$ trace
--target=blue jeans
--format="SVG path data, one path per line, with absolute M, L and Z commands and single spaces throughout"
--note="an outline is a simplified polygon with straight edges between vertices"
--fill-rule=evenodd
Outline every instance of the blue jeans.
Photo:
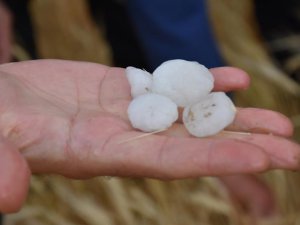
M 132 0 L 127 1 L 128 12 L 143 50 L 152 70 L 164 61 L 171 59 L 179 58 L 198 62 L 210 68 L 213 67 L 222 66 L 224 63 L 221 57 L 212 32 L 207 12 L 206 4 L 205 0 Z

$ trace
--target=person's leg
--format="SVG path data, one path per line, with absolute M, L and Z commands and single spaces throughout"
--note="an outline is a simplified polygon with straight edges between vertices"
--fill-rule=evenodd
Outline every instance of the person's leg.
M 213 35 L 209 19 L 205 0 L 193 0 L 189 1 L 183 0 L 154 0 L 150 1 L 146 0 L 133 0 L 128 2 L 128 12 L 142 46 L 152 69 L 156 68 L 158 65 L 167 60 L 178 58 L 195 61 L 210 67 L 222 66 L 224 64 Z
M 113 60 L 114 66 L 121 67 L 133 66 L 141 68 L 148 69 L 147 63 L 144 57 L 144 54 L 138 41 L 134 30 L 128 16 L 126 9 L 126 4 L 120 1 L 106 0 L 97 1 L 99 0 L 90 0 L 91 11 L 94 18 L 97 23 L 102 27 L 104 23 L 105 33 L 107 40 L 110 45 L 113 55 Z

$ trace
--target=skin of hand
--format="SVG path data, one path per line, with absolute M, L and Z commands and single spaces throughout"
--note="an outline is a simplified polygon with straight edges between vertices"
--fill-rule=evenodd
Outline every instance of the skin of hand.
M 12 28 L 12 15 L 9 9 L 0 1 L 0 64 L 3 63 L 9 62 L 11 58 L 11 48 Z
M 127 107 L 131 99 L 129 86 L 123 68 L 114 68 L 92 63 L 57 60 L 36 60 L 0 65 L 0 169 L 0 211 L 8 213 L 19 210 L 26 197 L 30 174 L 35 173 L 59 174 L 72 178 L 87 178 L 101 175 L 131 177 L 148 177 L 167 180 L 208 176 L 218 176 L 257 173 L 276 168 L 298 170 L 299 164 L 300 146 L 287 138 L 292 135 L 293 129 L 289 120 L 279 113 L 267 110 L 250 108 L 239 108 L 235 121 L 227 130 L 233 131 L 214 136 L 200 139 L 189 136 L 180 121 L 167 131 L 142 137 L 143 133 L 133 129 L 130 125 L 127 115 Z M 215 91 L 228 91 L 248 88 L 249 78 L 246 73 L 236 68 L 223 67 L 210 70 L 215 78 Z M 252 132 L 247 134 L 240 132 Z

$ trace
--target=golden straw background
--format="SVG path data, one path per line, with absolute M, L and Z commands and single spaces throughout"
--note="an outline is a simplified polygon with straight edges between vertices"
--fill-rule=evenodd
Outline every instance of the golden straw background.
M 23 209 L 18 213 L 6 216 L 6 225 L 115 225 L 207 225 L 253 225 L 254 221 L 250 218 L 238 207 L 231 202 L 227 192 L 216 178 L 209 177 L 190 180 L 167 182 L 145 179 L 99 178 L 81 181 L 71 180 L 58 176 L 33 176 L 29 196 Z M 268 54 L 259 34 L 253 12 L 253 2 L 249 0 L 209 0 L 209 7 L 217 38 L 223 54 L 229 65 L 237 66 L 246 70 L 252 76 L 252 84 L 250 90 L 236 93 L 236 101 L 239 106 L 253 106 L 277 110 L 289 116 L 295 122 L 296 133 L 295 138 L 300 140 L 300 87 L 278 68 L 277 68 Z M 86 0 L 31 0 L 30 10 L 33 21 L 39 56 L 43 58 L 56 58 L 91 61 L 111 65 L 111 51 L 104 37 L 103 30 L 94 24 L 89 14 Z M 256 222 L 257 224 L 288 225 L 300 224 L 300 177 L 298 172 L 286 172 L 278 170 L 261 175 L 261 178 L 267 182 L 273 190 L 280 208 L 278 217 Z M 20 60 L 28 59 L 27 54 L 17 42 L 14 47 L 14 56 Z

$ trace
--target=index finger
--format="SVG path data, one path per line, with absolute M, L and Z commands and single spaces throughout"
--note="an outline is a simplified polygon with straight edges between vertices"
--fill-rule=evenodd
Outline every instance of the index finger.
M 223 92 L 249 88 L 250 82 L 250 78 L 248 74 L 244 71 L 240 69 L 232 67 L 217 67 L 219 68 L 214 68 L 210 69 L 210 71 L 213 75 L 215 79 L 214 86 L 214 91 L 225 91 Z

